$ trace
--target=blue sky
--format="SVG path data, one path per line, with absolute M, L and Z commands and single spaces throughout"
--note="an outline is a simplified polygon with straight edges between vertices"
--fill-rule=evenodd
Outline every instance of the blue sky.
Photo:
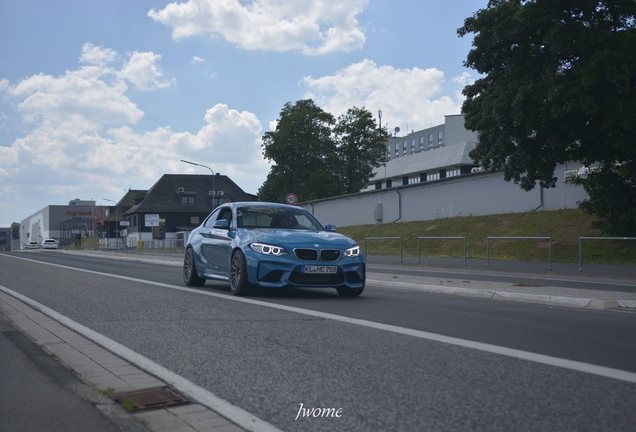
M 354 106 L 364 106 L 375 115 L 382 109 L 382 123 L 405 132 L 442 124 L 444 115 L 460 113 L 462 88 L 477 77 L 476 72 L 462 67 L 473 37 L 458 38 L 456 29 L 478 9 L 487 7 L 487 0 L 306 0 L 192 0 L 173 3 L 166 1 L 0 0 L 0 226 L 8 226 L 49 205 L 65 205 L 75 197 L 107 205 L 103 198 L 119 200 L 128 189 L 148 189 L 165 173 L 210 173 L 206 169 L 181 163 L 181 159 L 196 161 L 230 177 L 247 192 L 256 194 L 270 169 L 261 152 L 261 136 L 273 128 L 284 103 L 311 98 L 325 110 L 337 116 Z

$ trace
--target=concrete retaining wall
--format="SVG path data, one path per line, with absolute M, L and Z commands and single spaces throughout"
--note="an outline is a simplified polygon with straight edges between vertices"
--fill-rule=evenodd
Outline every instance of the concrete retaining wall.
M 484 215 L 526 212 L 535 210 L 553 210 L 575 208 L 587 195 L 582 187 L 563 182 L 566 165 L 559 165 L 554 174 L 559 179 L 556 188 L 548 189 L 536 188 L 528 192 L 523 191 L 517 184 L 504 181 L 502 172 L 492 173 L 488 172 L 474 173 L 437 181 L 421 183 L 303 203 L 299 205 L 310 211 L 323 223 L 332 223 L 338 226 L 348 226 L 370 224 L 429 220 L 460 216 L 479 216 Z M 381 205 L 381 219 L 376 221 L 377 205 Z

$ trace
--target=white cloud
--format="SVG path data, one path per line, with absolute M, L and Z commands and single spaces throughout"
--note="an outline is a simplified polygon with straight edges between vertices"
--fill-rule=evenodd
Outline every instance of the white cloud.
M 373 61 L 366 59 L 338 71 L 333 75 L 318 78 L 306 77 L 301 81 L 312 89 L 305 94 L 305 98 L 311 98 L 325 110 L 337 116 L 354 106 L 365 107 L 377 117 L 378 110 L 382 109 L 382 123 L 389 126 L 391 130 L 396 126 L 403 128 L 408 124 L 409 129 L 421 129 L 443 123 L 445 115 L 459 113 L 461 105 L 457 99 L 443 95 L 444 73 L 434 68 L 422 69 L 416 67 L 409 69 L 400 69 L 389 66 L 377 66 Z
M 186 3 L 171 3 L 162 10 L 151 9 L 148 13 L 149 17 L 173 28 L 172 36 L 175 40 L 201 34 L 219 35 L 242 48 L 250 50 L 265 50 L 282 51 L 297 50 L 310 55 L 322 54 L 338 51 L 349 51 L 361 48 L 365 42 L 365 36 L 355 17 L 367 6 L 368 0 L 311 0 L 299 1 L 277 0 L 254 0 L 244 5 L 238 0 L 190 0 Z
M 39 122 L 43 125 L 54 129 L 71 116 L 75 115 L 80 122 L 111 123 L 135 123 L 144 115 L 131 100 L 127 98 L 124 94 L 127 89 L 125 82 L 111 78 L 115 71 L 107 68 L 92 66 L 86 66 L 74 71 L 67 71 L 64 76 L 57 77 L 41 74 L 35 75 L 25 79 L 16 85 L 8 88 L 8 94 L 14 99 L 19 101 L 17 107 L 23 114 L 25 120 L 31 122 Z
M 194 56 L 192 60 L 195 63 L 204 62 L 205 60 L 203 58 L 196 56 Z
M 267 174 L 269 168 L 260 153 L 261 124 L 255 115 L 247 111 L 239 112 L 219 103 L 202 114 L 202 127 L 193 133 L 172 131 L 168 125 L 146 132 L 136 132 L 131 128 L 144 114 L 126 94 L 128 87 L 123 79 L 137 80 L 137 85 L 147 88 L 158 87 L 158 74 L 143 75 L 139 70 L 149 70 L 158 57 L 153 54 L 138 56 L 136 52 L 121 70 L 90 64 L 57 77 L 41 74 L 29 77 L 13 85 L 3 79 L 2 89 L 31 129 L 26 135 L 10 144 L 0 146 L 0 197 L 12 197 L 11 202 L 20 201 L 19 196 L 50 204 L 64 203 L 75 197 L 86 199 L 102 196 L 120 198 L 127 187 L 148 188 L 165 173 L 200 172 L 178 161 L 182 159 L 198 161 L 231 178 L 249 192 L 255 193 Z M 93 58 L 99 58 L 97 51 L 90 49 Z M 143 64 L 147 67 L 136 69 L 132 65 Z
M 103 65 L 110 62 L 114 61 L 117 57 L 117 53 L 111 49 L 106 49 L 102 47 L 97 47 L 90 43 L 83 44 L 80 60 L 81 62 L 96 65 Z
M 172 84 L 167 81 L 162 81 L 163 74 L 160 67 L 156 64 L 161 60 L 161 56 L 150 52 L 134 52 L 130 57 L 130 59 L 123 69 L 121 70 L 120 75 L 130 81 L 140 90 L 152 90 L 166 88 Z

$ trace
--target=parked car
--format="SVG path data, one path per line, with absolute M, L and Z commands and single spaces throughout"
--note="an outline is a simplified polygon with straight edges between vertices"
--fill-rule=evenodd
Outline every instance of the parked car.
M 189 286 L 202 286 L 207 279 L 228 281 L 233 295 L 246 295 L 254 288 L 275 289 L 290 287 L 335 288 L 341 296 L 357 296 L 363 292 L 365 285 L 365 261 L 361 250 L 354 240 L 336 232 L 336 226 L 329 224 L 323 225 L 309 212 L 299 207 L 273 203 L 249 202 L 226 203 L 213 211 L 198 228 L 192 231 L 187 242 L 184 256 L 183 275 L 185 284 Z
M 58 242 L 54 239 L 44 239 L 42 243 L 42 249 L 58 249 L 59 247 Z
M 26 246 L 27 249 L 39 249 L 41 246 L 39 242 L 35 241 L 29 241 Z

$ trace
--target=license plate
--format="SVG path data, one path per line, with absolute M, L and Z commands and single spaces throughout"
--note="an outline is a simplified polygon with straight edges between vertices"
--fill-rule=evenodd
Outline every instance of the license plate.
M 304 265 L 306 266 L 302 266 L 302 273 L 319 274 L 333 274 L 337 273 L 337 266 L 322 266 Z

